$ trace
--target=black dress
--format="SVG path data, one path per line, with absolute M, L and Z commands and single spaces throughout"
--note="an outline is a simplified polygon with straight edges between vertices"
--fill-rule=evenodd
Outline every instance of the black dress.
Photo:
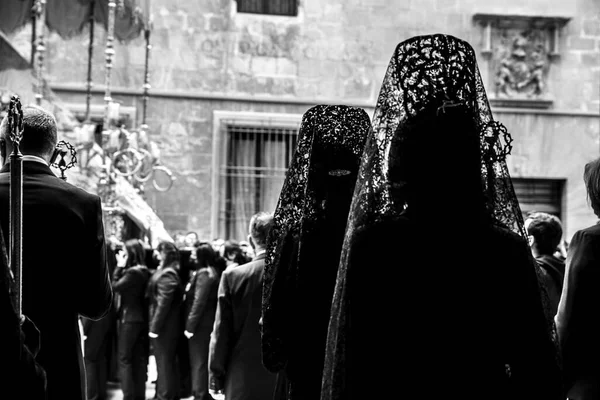
M 319 398 L 330 307 L 349 210 L 366 135 L 371 123 L 364 110 L 345 106 L 315 106 L 304 115 L 298 144 L 275 213 L 274 226 L 269 237 L 263 294 L 263 363 L 269 370 L 280 373 L 279 382 L 284 382 L 275 397 L 295 399 L 314 399 Z
M 398 45 L 384 77 L 356 185 L 339 266 L 329 325 L 321 400 L 350 400 L 371 397 L 436 399 L 457 397 L 463 399 L 564 399 L 558 353 L 545 296 L 538 282 L 537 267 L 524 238 L 523 220 L 505 160 L 513 141 L 503 125 L 493 119 L 471 45 L 448 34 L 414 37 Z

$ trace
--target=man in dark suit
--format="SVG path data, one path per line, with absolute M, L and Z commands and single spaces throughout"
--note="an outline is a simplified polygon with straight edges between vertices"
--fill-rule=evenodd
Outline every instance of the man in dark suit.
M 209 358 L 209 371 L 211 390 L 216 391 L 223 391 L 227 400 L 260 400 L 273 398 L 276 377 L 263 367 L 261 357 L 261 338 L 259 322 L 261 317 L 262 287 L 266 242 L 269 231 L 273 224 L 273 216 L 269 213 L 260 212 L 251 218 L 249 240 L 256 254 L 252 262 L 225 271 L 222 275 L 218 291 L 218 303 L 215 323 L 211 338 Z
M 85 400 L 85 377 L 78 320 L 78 314 L 93 319 L 100 319 L 107 313 L 112 301 L 112 291 L 106 263 L 106 254 L 100 197 L 88 193 L 58 178 L 48 166 L 57 142 L 57 128 L 55 118 L 49 113 L 37 106 L 23 107 L 23 136 L 20 146 L 23 158 L 23 311 L 40 329 L 41 342 L 37 360 L 47 373 L 48 400 L 60 399 Z M 0 225 L 6 236 L 9 231 L 9 197 L 10 171 L 9 156 L 13 150 L 7 129 L 7 119 L 0 124 L 0 152 L 4 165 L 0 171 Z

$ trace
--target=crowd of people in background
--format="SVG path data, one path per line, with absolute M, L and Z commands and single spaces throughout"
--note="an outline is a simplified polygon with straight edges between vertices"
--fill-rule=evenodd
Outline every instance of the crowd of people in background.
M 225 375 L 239 329 L 259 343 L 260 300 L 262 280 L 261 271 L 254 271 L 253 289 L 246 294 L 248 298 L 236 306 L 241 313 L 253 310 L 254 316 L 241 326 L 237 320 L 232 327 L 230 301 L 219 303 L 219 293 L 231 290 L 230 280 L 239 281 L 231 271 L 235 269 L 241 271 L 247 266 L 254 269 L 261 268 L 266 238 L 272 217 L 269 213 L 258 213 L 251 220 L 248 241 L 225 240 L 221 239 L 201 240 L 195 232 L 175 235 L 175 242 L 162 242 L 153 250 L 142 239 L 130 239 L 122 243 L 113 239 L 108 250 L 113 290 L 115 294 L 114 306 L 106 317 L 98 321 L 82 318 L 87 379 L 87 394 L 89 400 L 101 400 L 107 397 L 107 381 L 119 382 L 125 400 L 145 400 L 150 356 L 154 357 L 157 372 L 155 399 L 164 400 L 191 398 L 198 400 L 210 400 L 209 385 L 209 370 L 212 362 L 214 394 L 222 390 L 226 384 L 232 384 Z M 239 368 L 247 369 L 253 365 L 252 357 L 242 356 Z M 253 363 L 260 362 L 260 348 L 253 347 L 258 356 Z M 264 380 L 258 379 L 256 386 L 265 386 Z M 238 346 L 237 353 L 249 352 Z
M 117 342 L 118 376 L 125 400 L 144 400 L 150 354 L 154 355 L 157 371 L 155 400 L 208 400 L 223 392 L 227 400 L 359 400 L 372 397 L 442 399 L 456 395 L 469 400 L 489 399 L 592 400 L 600 399 L 600 309 L 600 223 L 575 232 L 567 248 L 561 243 L 562 227 L 558 217 L 534 211 L 523 221 L 506 162 L 511 140 L 504 125 L 494 121 L 471 45 L 457 38 L 440 34 L 410 38 L 397 46 L 385 75 L 372 122 L 360 108 L 318 105 L 304 114 L 296 149 L 274 213 L 260 212 L 250 218 L 247 244 L 222 240 L 202 241 L 193 232 L 152 249 L 136 238 L 123 242 L 105 240 L 100 199 L 57 178 L 47 166 L 57 142 L 55 118 L 37 107 L 24 110 L 23 168 L 24 258 L 24 312 L 39 329 L 17 329 L 27 324 L 10 305 L 12 279 L 4 251 L 0 251 L 3 321 L 10 323 L 1 331 L 8 366 L 20 366 L 0 375 L 11 399 L 35 389 L 29 398 L 70 399 L 105 400 L 110 341 Z M 0 172 L 0 209 L 9 210 L 9 153 L 6 118 L 0 126 L 0 153 L 5 164 Z M 585 164 L 584 180 L 590 205 L 600 219 L 600 161 Z M 78 346 L 77 316 L 81 317 L 84 359 Z M 10 233 L 8 212 L 0 213 L 1 231 Z M 77 282 L 66 288 L 64 275 Z M 56 256 L 67 242 L 67 256 Z

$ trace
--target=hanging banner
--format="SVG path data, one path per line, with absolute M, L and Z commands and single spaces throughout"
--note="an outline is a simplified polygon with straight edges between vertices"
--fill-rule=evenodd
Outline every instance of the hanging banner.
M 46 26 L 52 32 L 58 33 L 64 40 L 81 34 L 89 22 L 89 17 L 93 7 L 95 21 L 103 25 L 106 29 L 108 21 L 108 2 L 104 0 L 46 0 Z M 117 2 L 117 10 L 115 24 L 115 38 L 122 42 L 127 42 L 139 37 L 149 23 L 150 7 L 148 0 L 122 0 Z M 0 5 L 0 29 L 8 35 L 31 23 L 32 9 L 36 0 L 1 0 Z

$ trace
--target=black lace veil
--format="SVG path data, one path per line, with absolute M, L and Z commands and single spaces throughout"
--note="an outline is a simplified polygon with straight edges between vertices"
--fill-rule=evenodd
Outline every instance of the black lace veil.
M 322 400 L 344 398 L 346 354 L 345 333 L 351 323 L 345 310 L 350 292 L 346 279 L 352 243 L 358 231 L 385 219 L 396 218 L 404 212 L 408 201 L 395 188 L 401 187 L 406 183 L 390 177 L 390 165 L 395 164 L 394 141 L 404 139 L 397 136 L 402 127 L 425 110 L 434 110 L 438 113 L 443 113 L 454 107 L 462 107 L 470 112 L 479 135 L 481 172 L 480 177 L 483 193 L 483 212 L 490 225 L 509 230 L 522 237 L 526 237 L 523 218 L 507 167 L 506 156 L 510 153 L 512 139 L 503 125 L 494 120 L 477 64 L 475 52 L 467 42 L 448 35 L 437 34 L 426 36 L 417 36 L 400 43 L 396 48 L 385 75 L 375 109 L 371 130 L 365 146 L 350 212 L 332 305 L 326 359 L 330 370 L 324 372 Z
M 441 35 L 417 37 L 399 44 L 389 64 L 380 92 L 373 119 L 373 129 L 368 139 L 363 157 L 350 218 L 348 226 L 347 236 L 352 236 L 353 230 L 375 219 L 401 213 L 405 202 L 390 195 L 391 184 L 388 173 L 392 140 L 398 127 L 432 103 L 448 107 L 461 103 L 473 112 L 480 132 L 481 152 L 481 167 L 487 212 L 495 224 L 509 228 L 521 236 L 525 236 L 523 217 L 510 178 L 505 158 L 510 151 L 512 140 L 506 129 L 501 123 L 494 121 L 472 47 L 467 43 L 451 36 Z
M 370 118 L 363 109 L 341 105 L 317 105 L 308 110 L 303 116 L 295 152 L 289 167 L 274 216 L 274 225 L 269 235 L 263 282 L 263 322 L 262 341 L 263 363 L 270 371 L 278 371 L 284 368 L 288 360 L 288 344 L 284 343 L 288 327 L 285 322 L 294 316 L 289 317 L 293 292 L 301 283 L 297 276 L 301 266 L 312 256 L 303 251 L 303 245 L 309 247 L 307 238 L 323 228 L 321 223 L 327 210 L 328 177 L 334 176 L 343 179 L 350 179 L 351 187 L 347 195 L 349 207 L 367 134 L 371 126 Z M 347 212 L 343 218 L 338 250 L 334 267 L 336 271 L 347 217 Z M 320 265 L 311 265 L 312 270 L 317 270 Z M 333 290 L 332 282 L 329 299 Z

